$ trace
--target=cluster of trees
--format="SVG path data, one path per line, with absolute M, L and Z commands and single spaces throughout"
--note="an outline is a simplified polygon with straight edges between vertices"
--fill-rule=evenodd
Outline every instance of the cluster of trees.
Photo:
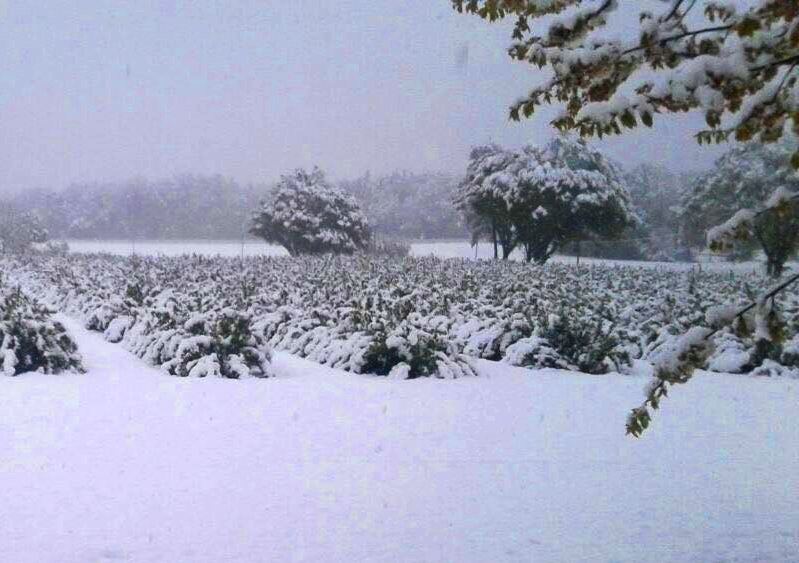
M 121 183 L 87 183 L 73 184 L 61 191 L 40 189 L 23 192 L 11 197 L 4 205 L 25 210 L 36 217 L 54 238 L 99 239 L 238 239 L 247 232 L 251 212 L 275 185 L 243 185 L 222 176 L 185 175 L 163 180 L 136 179 Z M 459 179 L 442 174 L 421 174 L 398 172 L 384 176 L 364 175 L 356 179 L 339 182 L 339 187 L 354 196 L 361 206 L 376 234 L 385 238 L 402 239 L 464 238 L 466 230 L 461 217 L 450 203 Z
M 355 199 L 377 240 L 406 240 L 469 237 L 495 242 L 498 257 L 506 257 L 518 247 L 528 259 L 543 261 L 555 251 L 601 257 L 668 261 L 691 259 L 691 251 L 704 249 L 707 230 L 733 216 L 737 210 L 763 202 L 775 187 L 798 189 L 789 165 L 797 144 L 793 140 L 767 145 L 751 144 L 734 148 L 703 175 L 676 174 L 656 164 L 642 164 L 626 172 L 588 146 L 562 136 L 545 148 L 527 147 L 513 151 L 490 144 L 473 149 L 465 177 L 401 172 L 380 177 L 368 174 L 336 185 Z M 243 186 L 222 177 L 183 176 L 161 181 L 134 180 L 120 184 L 75 184 L 61 192 L 29 191 L 4 205 L 0 220 L 0 239 L 7 250 L 20 249 L 44 240 L 46 231 L 54 238 L 161 239 L 217 238 L 232 239 L 258 234 L 250 225 L 251 211 L 270 190 L 267 186 Z M 772 241 L 792 242 L 790 223 L 772 231 L 758 227 L 748 242 L 740 241 L 726 253 L 731 258 L 750 258 L 760 247 L 773 256 L 791 255 Z M 610 199 L 618 204 L 613 216 L 633 215 L 621 221 L 609 221 L 586 202 L 597 189 L 616 194 Z M 551 184 L 554 177 L 563 192 L 556 199 Z M 600 184 L 585 183 L 581 176 L 601 178 Z M 285 178 L 271 189 L 272 193 L 285 187 Z M 579 195 L 580 208 L 566 202 Z M 771 261 L 773 272 L 780 269 L 778 262 Z
M 544 261 L 554 252 L 624 259 L 685 260 L 705 248 L 708 229 L 730 219 L 739 209 L 757 207 L 778 187 L 795 193 L 799 187 L 790 165 L 798 143 L 792 138 L 769 144 L 751 143 L 733 148 L 702 175 L 676 174 L 656 164 L 642 164 L 626 172 L 583 142 L 561 137 L 546 146 L 511 150 L 490 144 L 473 149 L 464 178 L 439 174 L 396 173 L 380 177 L 368 174 L 336 184 L 342 193 L 352 197 L 378 241 L 472 237 L 472 241 L 487 240 L 495 244 L 497 255 L 506 259 L 517 247 L 528 260 Z M 186 176 L 160 181 L 133 180 L 120 184 L 75 184 L 60 192 L 39 190 L 18 195 L 0 209 L 0 243 L 5 251 L 17 251 L 46 240 L 46 232 L 53 238 L 160 239 L 237 239 L 245 235 L 263 236 L 264 230 L 251 227 L 251 209 L 257 209 L 263 196 L 285 188 L 286 177 L 274 187 L 242 185 L 220 176 Z M 785 261 L 795 254 L 796 221 L 775 221 L 785 213 L 774 211 L 758 215 L 758 222 L 732 239 L 735 244 L 718 245 L 730 259 L 750 259 L 755 251 L 764 250 L 770 273 L 781 272 Z M 326 178 L 320 185 L 333 187 Z
M 113 239 L 240 238 L 251 209 L 257 205 L 264 188 L 256 186 L 243 186 L 221 176 L 199 176 L 187 175 L 159 181 L 136 179 L 121 184 L 109 183 L 74 184 L 61 191 L 39 190 L 22 192 L 12 199 L 11 205 L 28 211 L 38 217 L 54 238 L 98 238 Z
M 0 253 L 21 253 L 27 251 L 33 244 L 44 243 L 48 240 L 48 232 L 37 215 L 31 211 L 27 211 L 13 205 L 2 205 L 0 209 Z
M 343 181 L 339 184 L 341 188 L 352 194 L 361 205 L 376 235 L 384 237 L 407 240 L 416 239 L 427 239 L 466 238 L 468 232 L 464 219 L 451 204 L 461 178 L 441 173 L 421 173 L 397 172 L 389 175 L 376 177 L 368 173 L 356 179 Z

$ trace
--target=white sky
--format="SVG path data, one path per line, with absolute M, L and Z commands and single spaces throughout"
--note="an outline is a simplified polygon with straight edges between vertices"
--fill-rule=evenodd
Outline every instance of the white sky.
M 74 181 L 119 181 L 135 176 L 157 178 L 180 173 L 219 173 L 242 182 L 268 182 L 298 166 L 320 165 L 336 178 L 401 169 L 463 171 L 470 146 L 490 140 L 511 146 L 546 141 L 553 133 L 548 123 L 554 109 L 519 124 L 508 122 L 507 106 L 543 78 L 534 68 L 512 62 L 505 52 L 510 40 L 508 29 L 454 12 L 449 0 L 231 1 L 30 1 L 0 0 L 0 189 L 13 190 L 35 187 L 62 187 Z M 602 143 L 610 155 L 629 166 L 652 158 L 678 171 L 706 167 L 720 152 L 698 146 L 690 137 L 704 122 L 683 116 L 656 119 L 656 127 Z M 469 47 L 468 67 L 456 63 L 465 45 Z

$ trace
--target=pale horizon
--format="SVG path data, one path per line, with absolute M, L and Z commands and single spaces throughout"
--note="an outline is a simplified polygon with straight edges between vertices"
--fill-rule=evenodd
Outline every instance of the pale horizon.
M 221 175 L 243 184 L 269 184 L 294 168 L 318 165 L 334 180 L 397 171 L 463 173 L 471 146 L 491 141 L 511 147 L 544 142 L 555 133 L 548 122 L 559 108 L 552 107 L 518 124 L 508 120 L 508 105 L 545 77 L 534 68 L 512 62 L 505 52 L 511 40 L 507 27 L 456 13 L 448 1 L 370 2 L 356 0 L 320 7 L 306 0 L 273 7 L 245 1 L 230 5 L 171 2 L 112 3 L 106 7 L 70 2 L 29 5 L 13 1 L 0 2 L 0 48 L 8 55 L 0 59 L 0 191 L 15 192 L 34 188 L 59 189 L 78 182 L 116 183 L 139 177 L 158 179 L 184 174 Z M 726 147 L 699 147 L 691 135 L 704 124 L 699 116 L 657 117 L 654 130 L 643 129 L 596 144 L 628 168 L 643 162 L 657 162 L 678 173 L 690 159 L 692 171 L 707 168 Z

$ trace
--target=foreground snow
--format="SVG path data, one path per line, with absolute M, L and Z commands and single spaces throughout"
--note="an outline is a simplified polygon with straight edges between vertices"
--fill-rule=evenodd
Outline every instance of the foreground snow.
M 799 439 L 793 418 L 799 398 L 799 382 L 707 375 L 676 391 L 642 440 L 623 436 L 625 412 L 640 401 L 644 379 L 517 370 L 484 362 L 485 377 L 452 381 L 394 381 L 347 375 L 278 353 L 274 365 L 282 377 L 270 380 L 189 380 L 165 376 L 113 345 L 65 320 L 78 342 L 89 372 L 85 375 L 48 376 L 33 374 L 0 380 L 0 561 L 78 563 L 98 561 L 191 562 L 320 561 L 791 561 L 799 551 Z

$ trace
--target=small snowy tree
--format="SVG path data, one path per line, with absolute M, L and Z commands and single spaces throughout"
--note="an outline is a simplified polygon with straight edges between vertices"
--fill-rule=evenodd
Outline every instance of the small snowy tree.
M 283 176 L 270 198 L 263 202 L 261 208 L 253 217 L 250 232 L 256 236 L 285 247 L 291 255 L 330 253 L 350 254 L 367 246 L 370 236 L 370 230 L 366 219 L 353 197 L 328 183 L 322 171 L 315 167 L 310 173 L 298 168 L 293 174 Z
M 81 359 L 77 352 L 76 345 L 62 324 L 52 318 L 51 312 L 35 300 L 30 298 L 18 288 L 8 287 L 0 277 L 0 369 L 5 375 L 12 376 L 27 372 L 58 373 L 65 371 L 82 371 Z
M 4 205 L 0 208 L 0 246 L 3 252 L 19 254 L 28 251 L 34 243 L 42 243 L 47 241 L 48 233 L 35 213 L 21 211 L 14 206 Z
M 619 170 L 598 151 L 589 146 L 583 141 L 560 136 L 542 148 L 529 146 L 517 151 L 506 151 L 494 146 L 473 151 L 469 171 L 459 194 L 459 205 L 481 218 L 500 234 L 503 249 L 507 248 L 506 238 L 523 247 L 526 260 L 543 263 L 567 241 L 596 237 L 615 238 L 634 222 L 628 195 Z

